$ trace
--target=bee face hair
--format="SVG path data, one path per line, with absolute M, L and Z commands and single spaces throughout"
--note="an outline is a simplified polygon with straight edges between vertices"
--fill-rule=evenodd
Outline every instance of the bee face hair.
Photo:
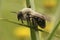
M 22 19 L 23 15 L 22 12 L 18 12 L 17 17 L 19 22 L 19 19 Z
M 17 15 L 18 21 L 21 20 L 23 24 L 23 20 L 29 20 L 30 18 L 30 11 L 22 12 L 24 11 L 19 11 Z

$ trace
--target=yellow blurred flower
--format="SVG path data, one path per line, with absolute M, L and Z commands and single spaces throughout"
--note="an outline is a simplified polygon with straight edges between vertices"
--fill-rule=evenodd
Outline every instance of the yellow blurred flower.
M 17 27 L 14 31 L 14 35 L 18 37 L 23 37 L 30 36 L 30 32 L 29 28 L 23 27 Z
M 57 2 L 57 0 L 44 0 L 43 3 L 44 7 L 47 8 L 52 8 L 56 6 Z

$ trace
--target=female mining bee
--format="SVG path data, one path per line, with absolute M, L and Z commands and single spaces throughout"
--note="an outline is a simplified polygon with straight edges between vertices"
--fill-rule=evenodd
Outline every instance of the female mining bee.
M 17 14 L 18 21 L 19 20 L 21 20 L 23 24 L 23 20 L 32 21 L 33 24 L 38 25 L 42 28 L 45 28 L 46 26 L 46 20 L 48 20 L 48 19 L 45 15 L 41 15 L 43 14 L 37 12 L 30 8 L 23 8 L 23 9 L 18 11 Z

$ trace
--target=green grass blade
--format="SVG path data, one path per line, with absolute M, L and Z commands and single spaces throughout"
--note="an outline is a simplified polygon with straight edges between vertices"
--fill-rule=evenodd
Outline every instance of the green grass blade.
M 26 0 L 26 7 L 31 8 L 30 0 Z
M 31 40 L 39 40 L 39 32 L 34 30 L 30 28 L 31 36 Z M 31 8 L 35 10 L 34 4 L 34 0 L 26 0 L 26 4 L 28 8 Z M 30 26 L 32 27 L 33 26 L 31 22 Z M 38 38 L 37 39 L 37 37 L 38 37 Z
M 54 27 L 51 32 L 47 40 L 51 40 L 55 32 L 59 26 L 60 24 L 60 6 L 59 4 L 57 10 L 55 14 L 54 26 Z
M 54 35 L 55 32 L 59 26 L 60 24 L 60 20 L 53 30 L 48 39 L 49 40 L 51 40 Z

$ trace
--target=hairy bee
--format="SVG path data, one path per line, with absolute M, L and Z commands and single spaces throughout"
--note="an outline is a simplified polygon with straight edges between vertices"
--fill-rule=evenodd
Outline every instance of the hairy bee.
M 23 9 L 18 11 L 17 17 L 19 21 L 21 18 L 22 24 L 24 19 L 25 21 L 27 18 L 27 21 L 32 21 L 33 24 L 38 25 L 42 28 L 45 28 L 46 27 L 46 23 L 47 17 L 46 16 L 41 14 L 42 13 L 39 13 L 30 8 L 25 8 Z M 31 19 L 33 20 L 30 20 Z

